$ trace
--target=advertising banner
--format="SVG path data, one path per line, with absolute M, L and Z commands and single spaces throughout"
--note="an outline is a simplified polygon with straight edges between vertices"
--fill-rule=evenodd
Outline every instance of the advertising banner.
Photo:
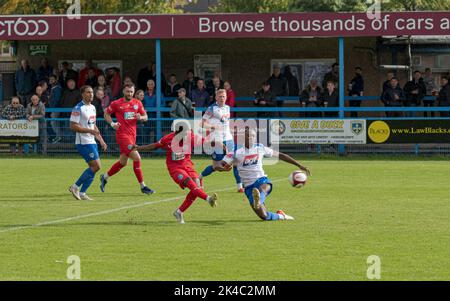
M 33 120 L 31 123 L 27 120 L 12 120 L 14 121 L 6 120 L 0 120 L 0 143 L 36 143 L 39 139 L 39 129 L 38 120 Z
M 450 143 L 450 120 L 375 120 L 373 121 L 367 121 L 367 143 L 381 144 L 396 143 Z
M 334 119 L 298 119 L 294 120 L 271 120 L 270 125 L 270 143 L 275 144 L 366 144 L 366 121 L 357 119 L 348 119 L 344 120 Z

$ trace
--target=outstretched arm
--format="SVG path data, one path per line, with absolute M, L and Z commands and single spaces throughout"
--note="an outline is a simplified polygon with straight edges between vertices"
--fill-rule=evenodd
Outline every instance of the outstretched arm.
M 136 145 L 134 145 L 133 149 L 136 149 L 138 151 L 152 151 L 157 149 L 160 148 L 160 144 L 158 143 L 152 143 L 152 144 L 140 146 Z
M 285 162 L 289 163 L 296 166 L 300 169 L 304 171 L 305 171 L 308 176 L 312 174 L 311 173 L 310 170 L 306 167 L 303 166 L 298 162 L 290 156 L 281 152 L 273 151 L 273 156 L 277 157 L 281 160 Z

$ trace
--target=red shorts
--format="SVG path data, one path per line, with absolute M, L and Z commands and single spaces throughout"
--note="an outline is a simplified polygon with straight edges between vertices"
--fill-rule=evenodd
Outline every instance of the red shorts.
M 123 155 L 129 156 L 130 153 L 132 149 L 133 145 L 135 145 L 136 139 L 136 137 L 121 136 L 117 136 L 119 137 L 116 137 L 116 141 L 119 146 L 120 150 L 120 154 L 125 154 Z
M 189 178 L 193 180 L 199 177 L 195 170 L 188 168 L 177 168 L 175 169 L 170 169 L 169 172 L 170 175 L 174 181 L 176 183 L 183 189 L 185 188 L 186 180 Z

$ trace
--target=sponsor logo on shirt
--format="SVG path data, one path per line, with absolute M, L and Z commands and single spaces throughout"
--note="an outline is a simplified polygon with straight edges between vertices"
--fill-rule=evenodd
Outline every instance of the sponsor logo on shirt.
M 249 155 L 244 157 L 243 165 L 244 167 L 247 166 L 257 165 L 258 164 L 258 160 L 259 156 L 258 154 L 252 154 L 254 155 Z
M 135 119 L 135 112 L 125 112 L 124 115 L 124 119 L 126 120 L 130 120 Z

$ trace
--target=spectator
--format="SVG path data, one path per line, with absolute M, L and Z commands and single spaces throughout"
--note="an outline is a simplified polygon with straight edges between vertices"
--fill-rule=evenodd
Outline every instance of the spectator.
M 302 107 L 313 108 L 319 108 L 321 105 L 321 97 L 322 91 L 320 87 L 318 85 L 318 81 L 315 79 L 311 79 L 309 85 L 303 90 L 301 95 L 300 98 L 302 106 Z M 305 116 L 308 117 L 321 117 L 321 112 L 306 112 Z
M 30 102 L 31 104 L 31 99 L 34 95 L 38 96 L 40 102 L 41 102 L 45 105 L 47 105 L 49 95 L 48 95 L 46 91 L 47 89 L 47 85 L 45 81 L 43 81 L 35 87 L 35 94 L 32 94 L 28 100 L 27 101 L 27 107 Z
M 31 98 L 31 102 L 28 105 L 26 111 L 26 117 L 29 122 L 31 122 L 34 120 L 38 120 L 39 134 L 39 141 L 42 147 L 42 154 L 47 154 L 47 131 L 45 119 L 45 106 L 40 100 L 38 95 L 34 94 Z M 37 151 L 37 144 L 33 146 L 35 154 Z
M 156 99 L 155 82 L 151 79 L 147 81 L 147 88 L 144 97 L 144 106 L 145 108 L 150 107 L 156 107 Z
M 322 83 L 322 87 L 326 87 L 328 81 L 333 81 L 337 90 L 339 87 L 339 64 L 337 63 L 335 63 L 331 65 L 332 70 L 325 74 Z
M 80 101 L 81 97 L 80 91 L 76 88 L 76 83 L 73 79 L 69 79 L 67 83 L 67 88 L 62 94 L 61 103 L 61 107 L 64 108 L 72 108 Z M 64 113 L 66 114 L 61 114 L 65 117 L 67 117 L 71 114 Z
M 61 106 L 61 102 L 62 94 L 63 90 L 59 83 L 57 75 L 52 75 L 49 77 L 50 89 L 50 94 L 48 104 L 48 108 L 58 108 Z M 53 120 L 50 123 L 54 138 L 53 137 L 52 143 L 56 143 L 62 140 L 62 134 L 61 129 L 58 125 L 57 121 Z M 52 119 L 60 117 L 60 112 L 50 112 L 50 116 Z
M 122 92 L 122 82 L 119 69 L 115 67 L 111 67 L 113 68 L 108 69 L 108 75 L 110 79 L 110 80 L 109 84 L 111 88 L 111 94 L 112 100 L 115 100 L 119 98 Z
M 276 97 L 275 93 L 272 92 L 271 87 L 269 82 L 264 82 L 262 85 L 262 89 L 257 92 L 255 92 L 255 96 L 254 105 L 256 106 L 265 108 L 266 107 L 274 107 L 276 104 Z M 265 111 L 267 112 L 257 112 L 257 117 L 260 118 L 270 118 L 275 116 L 272 112 Z
M 151 63 L 144 67 L 145 68 L 140 69 L 138 74 L 137 81 L 137 89 L 147 90 L 146 89 L 148 81 L 148 80 L 153 79 L 152 65 L 154 64 L 152 61 Z
M 269 79 L 266 81 L 270 84 L 271 90 L 277 97 L 282 97 L 287 95 L 287 79 L 281 74 L 281 70 L 280 66 L 276 65 L 273 69 L 273 73 Z M 285 100 L 277 100 L 276 103 L 277 107 L 283 107 L 284 101 Z M 279 117 L 283 117 L 283 112 L 279 111 L 278 114 Z
M 339 107 L 339 93 L 337 89 L 335 87 L 335 83 L 332 81 L 328 81 L 327 84 L 326 88 L 322 93 L 321 99 L 323 107 L 327 108 L 328 107 Z M 337 111 L 335 112 L 326 112 L 324 113 L 325 117 L 329 117 L 333 118 L 335 117 L 339 117 L 339 113 Z
M 25 119 L 26 117 L 26 111 L 24 107 L 20 102 L 20 101 L 19 97 L 14 96 L 11 101 L 11 104 L 5 107 L 2 112 L 2 117 L 5 119 L 13 121 L 14 120 Z M 16 144 L 17 143 L 11 143 L 10 146 L 11 153 L 14 155 L 17 153 Z M 23 153 L 23 145 L 22 143 L 18 143 L 18 153 L 21 154 Z
M 103 88 L 99 89 L 97 89 L 92 102 L 96 110 L 96 117 L 98 118 L 102 118 L 104 114 L 103 100 L 105 96 L 105 92 Z
M 195 104 L 195 107 L 208 107 L 209 105 L 210 97 L 205 87 L 205 83 L 203 79 L 198 79 L 197 82 L 197 88 L 192 91 L 192 101 L 194 106 Z
M 178 92 L 178 97 L 172 104 L 170 113 L 170 117 L 173 118 L 187 118 L 185 119 L 191 118 L 194 116 L 192 103 L 190 99 L 186 97 L 186 91 L 184 88 L 180 88 Z
M 178 95 L 178 92 L 177 92 L 181 87 L 181 86 L 177 81 L 176 74 L 172 74 L 169 76 L 169 80 L 166 86 L 165 96 L 168 97 L 175 97 L 175 99 Z
M 382 90 L 382 92 L 383 94 L 386 89 L 391 87 L 391 80 L 394 76 L 394 72 L 392 71 L 388 71 L 390 72 L 387 72 L 386 76 L 387 80 L 383 83 Z
M 217 86 L 222 87 L 219 89 L 223 89 L 224 82 L 221 78 L 220 73 L 218 70 L 215 70 L 211 79 L 207 80 L 205 83 L 208 93 L 210 93 L 210 96 L 213 95 L 212 91 L 213 91 L 217 90 L 214 88 Z M 220 84 L 214 84 L 214 80 L 216 77 L 216 80 L 219 79 Z M 215 93 L 214 93 L 214 97 L 210 103 L 214 103 L 216 101 L 215 98 Z
M 433 92 L 437 91 L 437 87 L 435 81 L 435 79 L 432 74 L 432 70 L 430 68 L 426 68 L 425 71 L 423 78 L 426 88 L 426 95 L 428 96 L 432 96 L 433 94 Z M 425 101 L 424 102 L 425 104 Z
M 96 93 L 96 90 L 100 88 L 104 89 L 105 97 L 108 97 L 109 101 L 111 98 L 111 87 L 107 84 L 105 76 L 102 74 L 100 74 L 97 79 L 97 85 L 94 89 L 94 93 Z
M 52 75 L 54 71 L 53 67 L 49 65 L 48 60 L 47 58 L 42 58 L 41 60 L 41 64 L 37 71 L 37 82 L 44 81 L 47 83 L 49 83 L 49 79 L 50 75 Z
M 444 76 L 441 79 L 441 88 L 438 95 L 437 99 L 438 103 L 438 106 L 443 107 L 450 107 L 450 86 L 448 77 Z M 450 117 L 450 111 L 444 111 L 440 112 L 440 117 Z
M 398 79 L 396 77 L 392 77 L 390 82 L 390 86 L 384 91 L 382 95 L 381 100 L 385 105 L 387 107 L 401 107 L 403 102 L 405 98 L 404 92 L 399 85 Z M 399 111 L 391 111 L 387 112 L 387 117 L 403 117 L 403 112 Z
M 42 94 L 40 98 L 41 102 L 46 106 L 48 105 L 48 102 L 50 94 L 48 87 L 48 85 L 47 81 L 40 81 L 38 84 L 38 86 L 40 86 L 42 90 Z
M 231 108 L 233 108 L 236 106 L 235 103 L 235 93 L 232 89 L 231 85 L 229 81 L 225 81 L 224 84 L 224 88 L 227 94 L 226 105 L 227 105 Z M 230 118 L 234 118 L 236 114 L 235 112 L 230 112 Z
M 214 103 L 216 98 L 215 99 L 216 93 L 217 91 L 223 89 L 223 82 L 219 77 L 216 76 L 211 79 L 212 85 L 207 86 L 207 90 L 210 97 L 209 101 L 209 105 L 210 104 Z
M 15 84 L 17 92 L 21 102 L 22 106 L 25 106 L 27 102 L 34 90 L 37 83 L 37 77 L 35 72 L 29 65 L 28 59 L 22 59 L 20 68 L 16 71 L 15 78 Z
M 77 87 L 80 88 L 84 85 L 88 85 L 87 80 L 92 77 L 93 79 L 95 76 L 95 79 L 103 72 L 97 68 L 91 59 L 90 59 L 86 61 L 85 60 L 85 64 L 84 68 L 79 71 L 78 81 L 77 83 Z M 92 68 L 92 70 L 93 74 L 89 75 L 89 73 Z M 94 85 L 90 87 L 94 88 Z
M 90 68 L 88 69 L 87 78 L 84 84 L 84 85 L 88 85 L 92 87 L 93 89 L 97 87 L 98 83 L 96 72 L 96 69 L 94 68 Z
M 78 73 L 74 70 L 72 68 L 70 64 L 66 61 L 64 61 L 61 66 L 62 66 L 62 69 L 59 74 L 59 82 L 61 87 L 63 87 L 63 89 L 66 89 L 67 85 L 67 81 L 71 79 L 75 81 L 77 84 L 78 78 Z
M 189 98 L 193 97 L 192 96 L 192 91 L 196 89 L 196 82 L 197 84 L 198 77 L 194 77 L 194 71 L 191 69 L 189 69 L 186 74 L 186 78 L 182 85 L 182 86 L 186 91 L 186 96 Z
M 143 144 L 148 143 L 147 140 L 148 134 L 149 136 L 150 131 L 149 127 L 145 127 L 147 122 L 139 121 L 138 120 L 137 127 L 137 144 Z M 145 102 L 145 92 L 140 89 L 135 92 L 134 97 L 135 98 L 142 102 L 143 105 Z M 153 117 L 148 116 L 151 118 Z
M 356 67 L 355 70 L 355 76 L 350 82 L 348 91 L 350 96 L 354 97 L 358 97 L 363 96 L 364 86 L 364 81 L 362 75 L 362 68 L 360 67 Z M 349 102 L 349 106 L 352 107 L 360 107 L 361 105 L 361 100 L 350 100 Z M 358 112 L 354 111 L 350 112 L 350 117 L 355 118 L 359 117 L 358 116 Z
M 405 99 L 405 107 L 415 107 L 420 106 L 423 99 L 426 93 L 426 87 L 420 72 L 419 70 L 414 71 L 414 77 L 412 81 L 407 82 L 404 87 Z M 416 117 L 416 112 L 412 111 L 407 111 L 407 117 Z M 427 117 L 427 112 L 424 112 L 424 117 Z M 434 112 L 431 112 L 431 117 L 434 117 Z
M 298 96 L 300 92 L 299 87 L 299 85 L 297 77 L 294 76 L 291 71 L 291 67 L 288 65 L 286 65 L 284 71 L 284 77 L 286 78 L 287 82 L 287 95 L 290 96 Z

